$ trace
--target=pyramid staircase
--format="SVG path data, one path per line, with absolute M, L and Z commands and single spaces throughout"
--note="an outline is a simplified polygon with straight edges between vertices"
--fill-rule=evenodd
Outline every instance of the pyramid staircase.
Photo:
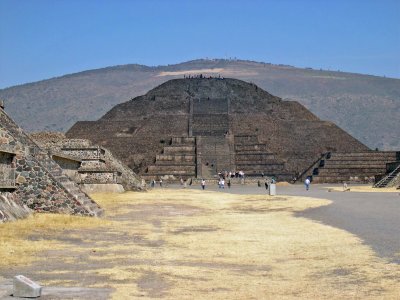
M 293 181 L 294 182 L 304 182 L 306 178 L 308 178 L 312 180 L 314 174 L 318 172 L 319 168 L 323 167 L 325 165 L 325 161 L 331 157 L 331 152 L 326 152 L 328 153 L 322 153 L 315 161 L 311 163 L 311 165 L 298 175 Z
M 157 154 L 155 164 L 149 166 L 146 173 L 141 176 L 150 179 L 156 178 L 161 176 L 170 175 L 177 177 L 187 178 L 196 176 L 196 139 L 193 137 L 172 137 L 170 145 L 164 146 L 162 154 Z
M 265 144 L 260 143 L 256 135 L 234 136 L 235 159 L 236 171 L 243 171 L 246 175 L 255 176 L 266 175 L 280 177 L 286 177 L 287 175 L 285 171 L 285 163 L 277 158 L 274 153 L 270 152 Z
M 376 188 L 378 188 L 391 187 L 396 185 L 396 183 L 399 183 L 400 179 L 400 163 L 395 169 L 386 176 L 384 177 L 373 186 Z
M 62 169 L 50 156 L 47 152 L 42 150 L 1 108 L 0 111 L 0 125 L 7 130 L 11 136 L 12 136 L 19 142 L 26 147 L 25 150 L 25 156 L 33 161 L 43 168 L 43 169 L 49 176 L 51 178 L 61 186 L 70 200 L 77 203 L 86 210 L 87 214 L 91 216 L 99 216 L 103 214 L 103 209 L 86 194 L 82 192 L 78 185 L 67 176 L 63 174 Z

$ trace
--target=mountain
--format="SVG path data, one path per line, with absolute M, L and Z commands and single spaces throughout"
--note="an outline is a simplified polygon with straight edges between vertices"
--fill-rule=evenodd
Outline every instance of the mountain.
M 66 131 L 76 122 L 82 120 L 96 120 L 116 105 L 143 94 L 167 80 L 198 74 L 235 78 L 254 83 L 263 89 L 279 97 L 298 101 L 321 119 L 332 121 L 370 148 L 389 149 L 400 149 L 400 79 L 396 79 L 334 71 L 303 69 L 290 66 L 239 60 L 225 60 L 219 59 L 211 60 L 201 59 L 174 65 L 153 67 L 131 64 L 86 71 L 47 80 L 12 87 L 0 90 L 0 98 L 5 100 L 7 112 L 27 131 Z

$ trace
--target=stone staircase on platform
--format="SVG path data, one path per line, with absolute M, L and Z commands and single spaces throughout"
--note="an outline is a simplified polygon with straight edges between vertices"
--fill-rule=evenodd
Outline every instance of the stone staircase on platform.
M 77 201 L 85 208 L 89 211 L 91 216 L 101 216 L 104 212 L 95 201 L 94 201 L 85 193 L 81 190 L 77 184 L 64 174 L 62 168 L 46 153 L 42 152 L 34 155 L 34 158 L 37 162 L 40 165 L 51 174 L 51 175 L 57 182 L 61 184 L 66 191 Z
M 365 152 L 333 152 L 324 159 L 320 161 L 320 165 L 312 170 L 312 181 L 315 183 L 330 183 L 353 182 L 361 182 L 368 183 L 374 181 L 374 176 L 378 174 L 386 174 L 386 163 L 396 161 L 397 153 L 393 151 L 369 151 Z
M 306 178 L 311 178 L 311 181 L 313 176 L 314 170 L 317 170 L 325 165 L 325 160 L 330 158 L 332 153 L 328 152 L 322 154 L 316 159 L 312 162 L 310 166 L 304 170 L 294 178 L 293 182 L 304 182 Z
M 197 168 L 198 172 L 197 176 L 203 178 L 213 178 L 217 176 L 219 172 L 229 171 L 233 171 L 235 167 L 235 164 L 233 152 L 233 140 L 231 136 L 227 135 L 223 136 L 201 136 L 197 137 L 197 141 L 196 145 L 197 151 Z
M 259 142 L 258 137 L 255 135 L 234 136 L 235 158 L 236 171 L 243 171 L 248 176 L 259 176 L 263 175 L 270 176 L 274 176 L 281 180 L 287 180 L 290 176 L 285 170 L 285 163 L 277 158 L 274 153 L 268 150 L 266 145 Z
M 220 136 L 222 137 L 228 133 L 229 129 L 229 118 L 228 114 L 193 114 L 192 119 L 192 136 Z
M 147 172 L 141 176 L 148 179 L 153 179 L 167 175 L 172 175 L 178 179 L 181 177 L 184 179 L 196 176 L 196 138 L 192 137 L 172 137 L 170 145 L 164 146 L 163 153 L 156 156 L 155 164 L 149 166 Z
M 397 167 L 391 172 L 387 175 L 385 176 L 375 184 L 374 185 L 375 188 L 381 188 L 388 187 L 392 187 L 397 185 L 400 186 L 400 162 Z

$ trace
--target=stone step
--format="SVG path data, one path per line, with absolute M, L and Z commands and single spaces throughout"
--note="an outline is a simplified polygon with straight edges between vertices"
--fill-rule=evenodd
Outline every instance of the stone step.
M 195 145 L 195 141 L 196 141 L 195 137 L 173 137 L 171 140 L 171 144 L 174 145 L 187 145 L 187 144 L 191 145 Z
M 385 169 L 386 171 L 386 164 L 359 164 L 361 165 L 355 164 L 341 164 L 343 165 L 336 164 L 330 165 L 332 164 L 326 164 L 321 168 L 326 169 L 333 169 L 331 170 L 340 169 Z
M 241 151 L 248 152 L 257 151 L 266 152 L 267 150 L 267 148 L 265 144 L 235 144 L 234 149 L 235 147 L 235 151 L 239 152 Z
M 159 162 L 164 162 L 169 163 L 174 162 L 178 163 L 183 162 L 190 162 L 194 163 L 196 158 L 196 156 L 191 154 L 192 155 L 187 155 L 183 154 L 183 155 L 176 154 L 174 155 L 160 154 L 156 156 L 156 161 Z
M 396 160 L 396 152 L 362 152 L 346 153 L 335 152 L 331 153 L 331 159 L 334 158 L 356 158 L 354 157 L 363 158 L 372 158 L 374 157 L 379 158 L 383 158 L 392 159 Z
M 253 164 L 262 165 L 279 164 L 283 165 L 284 164 L 274 159 L 263 159 L 255 160 L 257 159 L 251 160 L 238 160 L 236 157 L 235 163 L 236 161 L 236 165 L 255 165 Z
M 280 171 L 284 170 L 284 167 L 279 165 L 275 165 L 277 166 L 264 166 L 246 167 L 242 167 L 240 166 L 236 168 L 239 170 L 241 170 L 245 172 L 255 172 L 266 173 L 271 172 Z
M 234 139 L 235 145 L 238 144 L 247 144 L 258 143 L 258 137 L 255 135 L 245 135 L 243 136 L 234 136 Z
M 195 162 L 194 161 L 190 162 L 169 161 L 158 161 L 158 159 L 155 163 L 155 165 L 164 166 L 174 165 L 187 166 L 195 166 Z
M 223 128 L 225 129 L 206 130 L 192 129 L 193 135 L 200 136 L 215 136 L 221 137 L 225 135 L 228 131 L 228 128 Z
M 175 171 L 184 172 L 194 173 L 195 171 L 196 166 L 194 165 L 187 166 L 177 165 L 170 165 L 166 166 L 162 165 L 153 165 L 148 167 L 148 173 L 155 172 L 170 174 Z
M 158 172 L 146 173 L 147 174 L 142 176 L 152 179 L 151 178 L 164 176 L 169 175 L 171 175 L 177 177 L 196 177 L 196 173 L 192 172 L 181 172 L 177 171 L 175 172 L 171 172 L 167 173 L 163 172 L 163 173 Z
M 194 155 L 195 151 L 195 146 L 165 146 L 163 150 L 163 154 L 167 155 L 171 154 L 176 155 L 174 154 L 181 155 Z
M 318 168 L 319 173 L 322 174 L 327 174 L 340 173 L 347 174 L 360 173 L 383 174 L 385 173 L 385 169 L 383 168 L 335 168 L 328 168 L 322 167 L 324 168 Z
M 373 177 L 371 176 L 313 176 L 313 183 L 331 183 L 350 182 L 369 182 L 369 178 L 370 179 Z M 367 181 L 366 179 L 367 177 Z
M 330 164 L 371 164 L 369 163 L 376 164 L 385 164 L 389 162 L 392 162 L 392 160 L 388 160 L 379 158 L 361 159 L 353 159 L 349 158 L 343 159 L 336 159 L 333 158 L 329 159 L 325 159 L 325 163 Z

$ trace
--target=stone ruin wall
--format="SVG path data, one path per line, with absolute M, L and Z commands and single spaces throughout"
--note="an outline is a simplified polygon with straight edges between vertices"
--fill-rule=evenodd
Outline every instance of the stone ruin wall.
M 92 172 L 90 173 L 86 173 L 81 175 L 81 183 L 88 184 L 113 184 L 117 183 L 117 180 L 115 172 Z
M 62 147 L 61 152 L 70 156 L 81 159 L 82 160 L 97 160 L 101 158 L 100 153 L 100 149 L 97 148 L 93 149 L 93 146 L 89 147 L 85 149 L 73 149 L 63 150 L 63 148 L 69 148 L 64 146 Z
M 0 109 L 0 133 L 1 141 L 0 148 L 6 148 L 13 149 L 12 159 L 10 166 L 14 171 L 15 187 L 11 189 L 2 189 L 1 194 L 7 201 L 19 207 L 21 211 L 25 211 L 25 205 L 36 212 L 46 212 L 74 214 L 92 216 L 94 213 L 89 209 L 85 207 L 47 170 L 38 159 L 29 153 L 34 149 L 29 149 L 34 147 L 35 151 L 42 151 L 22 130 L 12 119 L 8 117 L 4 111 Z M 17 216 L 25 215 L 24 213 Z
M 78 161 L 74 161 L 60 157 L 54 157 L 53 155 L 53 160 L 62 168 L 63 172 L 64 173 L 74 181 L 76 182 L 80 179 L 79 178 L 78 170 L 80 166 L 80 162 Z
M 18 187 L 14 193 L 28 206 L 35 211 L 40 212 L 45 212 L 62 213 L 82 215 L 91 215 L 78 201 L 74 200 L 65 188 L 48 172 L 45 169 L 38 160 L 32 157 L 28 157 L 21 154 L 17 154 L 15 159 L 16 173 L 16 183 Z
M 130 190 L 137 191 L 144 190 L 145 186 L 137 175 L 120 161 L 106 148 L 97 146 L 89 140 L 85 139 L 68 139 L 63 133 L 44 132 L 30 135 L 41 144 L 49 149 L 83 160 L 80 166 L 82 170 L 90 170 L 94 172 L 81 173 L 76 175 L 75 181 L 84 184 L 113 184 L 118 183 L 122 184 L 125 190 Z M 72 150 L 62 150 L 68 148 Z

